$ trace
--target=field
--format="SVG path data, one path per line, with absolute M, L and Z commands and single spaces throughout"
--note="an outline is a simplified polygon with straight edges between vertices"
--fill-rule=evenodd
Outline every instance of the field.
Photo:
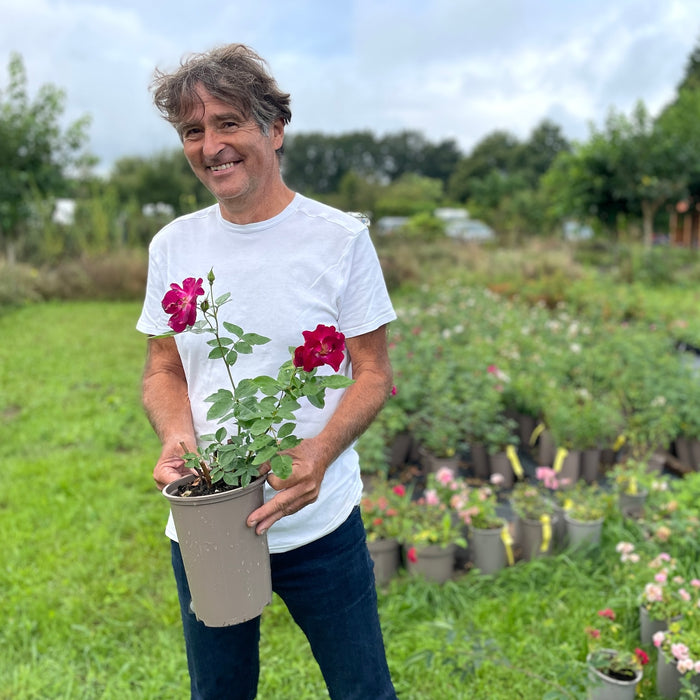
M 52 302 L 23 308 L 0 315 L 0 441 L 4 476 L 0 493 L 0 532 L 4 533 L 0 561 L 0 700 L 188 698 L 188 681 L 167 541 L 163 532 L 168 506 L 152 484 L 151 471 L 160 447 L 140 408 L 139 386 L 145 343 L 134 327 L 140 305 L 130 302 Z M 622 518 L 607 520 L 601 549 L 564 554 L 545 560 L 518 564 L 491 578 L 468 573 L 440 587 L 402 576 L 380 592 L 380 611 L 392 673 L 401 700 L 584 698 L 586 627 L 600 607 L 619 609 L 622 633 L 634 639 L 636 632 L 635 592 L 623 585 L 614 546 L 621 539 L 641 542 L 643 534 Z M 305 640 L 278 599 L 263 614 L 261 700 L 313 700 L 328 696 Z M 652 669 L 641 684 L 638 697 L 655 699 Z

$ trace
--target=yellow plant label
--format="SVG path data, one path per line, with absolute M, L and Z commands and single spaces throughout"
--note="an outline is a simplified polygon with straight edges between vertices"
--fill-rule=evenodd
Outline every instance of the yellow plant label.
M 545 431 L 545 426 L 543 423 L 539 423 L 534 429 L 529 439 L 530 446 L 534 446 L 537 440 L 541 433 Z
M 568 450 L 560 446 L 557 451 L 554 462 L 553 468 L 556 473 L 558 473 L 562 470 L 564 460 L 568 454 Z
M 514 558 L 512 548 L 513 541 L 507 524 L 504 525 L 501 531 L 501 539 L 504 545 L 506 553 L 508 563 L 509 567 L 514 565 Z
M 540 520 L 542 527 L 542 541 L 540 549 L 541 552 L 545 552 L 548 550 L 552 535 L 551 520 L 549 515 L 544 514 L 540 516 Z
M 508 445 L 506 449 L 506 455 L 512 466 L 514 472 L 517 478 L 522 479 L 524 475 L 524 472 L 518 457 L 515 447 L 512 445 Z

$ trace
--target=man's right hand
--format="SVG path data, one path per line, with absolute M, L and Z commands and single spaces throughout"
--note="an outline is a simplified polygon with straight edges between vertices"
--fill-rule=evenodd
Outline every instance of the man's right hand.
M 161 490 L 168 484 L 187 475 L 195 473 L 194 471 L 186 467 L 184 460 L 180 457 L 170 455 L 168 456 L 161 456 L 156 465 L 153 471 L 153 477 L 159 490 Z

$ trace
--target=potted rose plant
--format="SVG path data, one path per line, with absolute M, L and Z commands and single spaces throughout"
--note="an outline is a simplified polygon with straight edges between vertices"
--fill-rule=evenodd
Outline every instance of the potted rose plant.
M 519 534 L 517 538 L 522 547 L 523 558 L 527 560 L 553 552 L 555 541 L 555 528 L 559 520 L 560 507 L 556 503 L 554 496 L 558 483 L 553 469 L 546 467 L 539 467 L 536 471 L 537 480 L 533 483 L 528 481 L 516 483 L 511 494 L 510 500 L 513 511 L 518 517 L 517 525 Z
M 600 544 L 602 526 L 605 517 L 611 509 L 611 495 L 596 484 L 587 484 L 584 480 L 579 480 L 572 489 L 566 492 L 566 498 L 563 505 L 566 534 L 569 546 L 577 546 L 583 544 Z
M 442 504 L 436 494 L 426 493 L 427 494 L 411 502 L 407 512 L 402 538 L 405 546 L 408 568 L 411 573 L 425 576 L 427 579 L 442 583 L 452 576 L 454 568 L 456 546 L 467 547 L 467 542 L 463 535 L 461 522 L 455 517 L 451 509 Z
M 392 484 L 385 481 L 373 487 L 371 491 L 364 493 L 361 503 L 361 513 L 367 536 L 368 549 L 373 560 L 375 579 L 378 584 L 385 584 L 394 576 L 400 565 L 400 538 L 411 499 L 410 493 L 403 484 Z
M 665 698 L 679 698 L 681 687 L 690 690 L 689 697 L 696 697 L 700 686 L 700 630 L 697 618 L 692 616 L 678 621 L 672 622 L 667 630 L 656 632 L 653 636 L 653 644 L 658 649 L 656 685 L 658 694 Z
M 244 523 L 249 514 L 262 503 L 265 464 L 282 480 L 291 474 L 292 458 L 284 452 L 301 442 L 295 435 L 295 413 L 306 399 L 312 406 L 323 407 L 326 389 L 347 387 L 353 380 L 341 375 L 317 375 L 317 369 L 328 363 L 337 373 L 344 356 L 344 337 L 333 327 L 319 326 L 313 331 L 303 331 L 304 343 L 291 351 L 291 358 L 281 366 L 276 377 L 260 376 L 235 382 L 230 367 L 270 339 L 245 331 L 235 324 L 221 319 L 218 313 L 231 295 L 214 296 L 214 274 L 211 270 L 208 276 L 209 290 L 205 295 L 201 279 L 187 278 L 181 284 L 172 283 L 162 302 L 173 335 L 188 331 L 211 336 L 205 343 L 211 348 L 207 357 L 225 365 L 230 385 L 203 399 L 211 404 L 206 418 L 220 426 L 212 433 L 199 436 L 199 445 L 192 449 L 183 444 L 183 458 L 194 473 L 165 486 L 163 493 L 169 502 L 192 595 L 192 608 L 199 619 L 209 626 L 231 625 L 255 617 L 271 599 L 270 571 L 266 537 L 258 535 Z M 256 580 L 249 572 L 260 573 L 261 581 Z
M 588 696 L 590 700 L 596 700 L 614 697 L 620 700 L 634 700 L 636 685 L 642 679 L 643 667 L 649 660 L 647 653 L 639 647 L 632 651 L 627 647 L 624 637 L 624 629 L 616 620 L 616 615 L 612 609 L 607 608 L 598 611 L 596 624 L 587 628 L 588 651 L 587 660 L 589 671 L 590 690 Z

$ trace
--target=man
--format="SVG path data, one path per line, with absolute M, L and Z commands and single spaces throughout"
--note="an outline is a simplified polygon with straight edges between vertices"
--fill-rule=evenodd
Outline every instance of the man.
M 152 337 L 169 330 L 160 300 L 171 282 L 215 272 L 219 293 L 231 291 L 225 319 L 272 339 L 250 376 L 275 373 L 305 329 L 332 324 L 345 335 L 348 358 L 340 370 L 356 380 L 347 390 L 329 392 L 324 410 L 304 405 L 296 415 L 301 444 L 291 451 L 294 473 L 285 481 L 268 474 L 265 504 L 250 515 L 247 524 L 259 534 L 268 533 L 273 586 L 309 640 L 333 699 L 377 700 L 396 697 L 388 672 L 378 617 L 374 581 L 358 507 L 362 487 L 354 442 L 373 420 L 391 390 L 392 374 L 386 347 L 386 324 L 395 318 L 366 226 L 356 219 L 290 191 L 280 175 L 280 158 L 286 125 L 290 120 L 289 95 L 281 91 L 261 58 L 246 46 L 235 44 L 187 58 L 173 74 L 155 73 L 154 102 L 180 135 L 186 157 L 195 174 L 214 195 L 218 204 L 173 221 L 155 236 L 149 249 L 149 272 L 145 304 L 136 328 Z M 227 383 L 211 362 L 205 367 L 193 360 L 192 334 L 180 334 L 177 339 L 149 337 L 142 396 L 147 414 L 163 445 L 153 476 L 159 488 L 188 473 L 183 464 L 181 443 L 193 449 L 199 435 L 212 432 L 203 398 Z M 255 698 L 259 673 L 259 618 L 227 628 L 207 628 L 194 617 L 173 521 L 167 527 L 182 614 L 193 698 Z

